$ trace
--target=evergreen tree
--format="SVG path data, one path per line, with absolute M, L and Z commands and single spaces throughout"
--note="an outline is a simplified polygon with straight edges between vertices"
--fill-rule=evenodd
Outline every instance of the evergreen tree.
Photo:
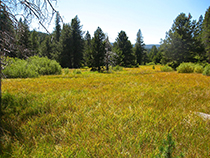
M 105 35 L 100 27 L 99 26 L 95 32 L 94 31 L 94 36 L 92 40 L 92 57 L 93 59 L 91 63 L 92 70 L 96 70 L 101 71 L 101 67 L 104 66 L 104 60 L 106 51 L 105 50 L 105 44 L 104 39 L 105 41 Z
M 152 48 L 149 53 L 149 57 L 150 61 L 154 62 L 155 64 L 160 63 L 161 59 L 162 59 L 162 55 L 161 51 L 159 51 L 155 45 L 153 46 L 152 47 Z
M 135 45 L 135 49 L 133 50 L 135 50 L 135 54 L 137 59 L 137 62 L 140 66 L 142 63 L 143 53 L 145 49 L 144 47 L 145 45 L 143 41 L 143 39 L 142 34 L 140 29 L 139 28 L 137 35 L 137 37 Z
M 55 29 L 55 38 L 56 42 L 59 42 L 60 37 L 61 33 L 60 19 L 59 13 L 57 11 L 56 15 L 56 19 L 55 24 L 56 24 Z
M 55 60 L 59 62 L 60 50 L 61 46 L 60 45 L 60 41 L 59 43 L 60 39 L 61 33 L 60 16 L 58 11 L 56 14 L 55 27 L 55 29 L 53 33 L 53 36 L 51 42 L 51 51 L 52 49 L 51 55 L 51 59 Z
M 208 55 L 208 59 L 210 64 L 210 7 L 209 7 L 206 12 L 205 15 L 203 23 L 202 27 L 203 25 L 202 40 L 204 44 L 205 48 L 205 49 Z
M 90 67 L 91 65 L 92 58 L 91 53 L 91 36 L 89 32 L 90 31 L 87 31 L 84 38 L 85 43 L 84 52 L 83 59 L 84 65 Z
M 34 30 L 33 30 L 30 36 L 31 45 L 31 49 L 32 53 L 31 55 L 38 55 L 39 49 L 39 44 L 38 33 Z
M 41 47 L 40 55 L 44 57 L 48 57 L 50 60 L 51 58 L 52 49 L 51 36 L 46 36 L 44 41 L 42 42 Z
M 84 42 L 83 37 L 82 26 L 80 24 L 80 19 L 79 21 L 78 16 L 76 16 L 73 20 L 72 18 L 71 25 L 71 32 L 72 44 L 71 48 L 72 47 L 73 66 L 73 68 L 78 68 L 82 65 L 81 64 L 83 58 Z
M 123 31 L 121 31 L 118 35 L 118 36 L 114 45 L 116 47 L 115 50 L 119 57 L 118 64 L 126 67 L 136 66 L 136 57 L 132 50 L 132 45 L 130 41 L 129 41 L 127 36 L 125 32 Z
M 60 40 L 61 52 L 60 58 L 59 60 L 62 67 L 66 68 L 69 67 L 67 68 L 72 68 L 73 66 L 72 55 L 73 57 L 72 53 L 72 49 L 71 44 L 72 44 L 71 31 L 71 26 L 68 24 L 63 24 L 63 29 L 61 31 L 61 36 Z
M 6 10 L 5 6 L 1 6 L 0 11 L 0 40 L 1 38 L 0 43 L 0 50 L 1 54 L 4 47 L 7 51 L 4 52 L 5 56 L 16 57 L 16 54 L 14 50 L 12 49 L 11 48 L 12 43 L 16 42 L 15 41 L 15 38 L 13 38 L 15 35 L 15 33 L 13 25 L 11 19 L 10 19 L 7 11 Z M 6 36 L 8 37 L 3 37 Z M 6 38 L 7 40 L 4 39 Z M 2 54 L 1 55 L 2 57 Z
M 193 36 L 195 43 L 194 45 L 195 57 L 196 62 L 200 62 L 207 61 L 207 57 L 204 45 L 202 42 L 203 26 L 202 28 L 203 22 L 203 17 L 202 14 L 199 18 L 198 22 L 197 22 L 195 27 L 194 28 L 194 36 Z
M 184 13 L 181 13 L 175 20 L 173 26 L 172 24 L 172 28 L 166 33 L 166 37 L 164 41 L 163 40 L 164 55 L 167 58 L 171 61 L 174 61 L 178 63 L 179 64 L 183 62 L 194 62 L 195 60 L 195 49 L 194 44 L 195 46 L 195 41 L 193 37 L 194 36 L 194 32 L 195 22 L 192 22 L 191 19 L 192 18 L 190 14 L 189 14 L 188 18 Z
M 17 37 L 18 53 L 18 55 L 17 56 L 22 59 L 25 58 L 26 58 L 31 55 L 31 45 L 30 36 L 29 25 L 28 27 L 27 23 L 25 19 L 23 23 L 21 17 L 18 24 Z

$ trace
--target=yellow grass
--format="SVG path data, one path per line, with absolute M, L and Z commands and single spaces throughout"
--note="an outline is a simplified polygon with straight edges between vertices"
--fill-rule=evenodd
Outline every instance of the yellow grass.
M 3 95 L 3 101 L 7 103 L 5 98 L 9 96 L 14 98 L 16 107 L 4 105 L 3 123 L 5 127 L 4 137 L 2 135 L 3 146 L 6 152 L 15 157 L 153 157 L 160 153 L 159 148 L 164 145 L 163 141 L 170 132 L 176 145 L 173 155 L 178 156 L 181 152 L 186 157 L 208 157 L 210 153 L 210 126 L 209 121 L 205 121 L 194 113 L 199 112 L 210 113 L 210 77 L 204 76 L 200 74 L 179 74 L 176 72 L 160 72 L 160 66 L 155 66 L 155 70 L 150 66 L 142 66 L 139 68 L 128 68 L 118 72 L 108 73 L 92 73 L 87 70 L 81 70 L 82 74 L 73 74 L 73 70 L 67 75 L 45 76 L 35 79 L 4 79 L 2 83 Z

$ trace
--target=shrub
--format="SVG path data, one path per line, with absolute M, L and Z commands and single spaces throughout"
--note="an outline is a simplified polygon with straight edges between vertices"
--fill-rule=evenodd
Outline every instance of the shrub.
M 11 61 L 7 67 L 3 70 L 4 75 L 9 78 L 30 78 L 37 77 L 40 75 L 46 75 L 57 74 L 61 74 L 61 67 L 55 60 L 51 60 L 45 57 L 39 58 L 41 57 L 33 56 L 35 57 L 31 57 L 26 60 L 17 59 L 17 58 Z
M 145 64 L 149 66 L 150 65 L 155 65 L 155 63 L 154 62 L 150 62 Z
M 36 66 L 32 65 L 29 65 L 26 60 L 16 59 L 6 67 L 3 71 L 4 75 L 9 78 L 25 78 L 30 77 L 28 78 L 38 77 L 39 75 L 37 71 L 37 70 Z
M 194 66 L 196 66 L 192 63 L 184 63 L 180 64 L 177 68 L 177 72 L 180 73 L 190 73 L 194 72 Z
M 75 74 L 82 74 L 81 70 L 76 69 L 72 72 Z
M 118 65 L 114 67 L 112 67 L 113 71 L 122 71 L 123 69 L 123 67 Z
M 166 66 L 160 67 L 161 71 L 165 72 L 169 72 L 173 71 L 173 68 L 169 66 L 165 65 Z
M 63 73 L 64 71 L 65 76 L 67 74 L 69 74 L 69 69 L 68 68 L 64 68 Z
M 179 65 L 179 63 L 175 61 L 167 63 L 167 66 L 169 66 L 175 70 L 176 70 L 176 69 Z
M 38 69 L 38 73 L 41 75 L 47 75 L 60 74 L 62 73 L 62 69 L 60 65 L 55 60 L 51 60 L 46 57 L 42 57 L 35 56 L 31 57 L 27 60 L 30 64 L 35 65 L 36 65 Z
M 197 65 L 194 66 L 194 72 L 197 73 L 202 73 L 204 70 L 203 66 L 197 64 Z
M 203 73 L 203 75 L 210 76 L 210 64 L 209 64 L 205 66 Z

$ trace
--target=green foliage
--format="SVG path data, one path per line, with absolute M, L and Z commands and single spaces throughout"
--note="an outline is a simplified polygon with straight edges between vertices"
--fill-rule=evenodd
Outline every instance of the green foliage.
M 118 65 L 114 67 L 112 67 L 113 72 L 114 71 L 122 71 L 123 69 L 123 67 Z
M 55 37 L 56 43 L 58 43 L 60 39 L 61 33 L 60 19 L 60 16 L 58 12 L 56 14 L 55 29 Z
M 165 72 L 169 72 L 173 71 L 173 67 L 172 69 L 170 66 L 164 65 L 166 66 L 160 67 L 161 71 Z
M 203 22 L 203 23 L 202 27 L 203 25 L 202 40 L 205 47 L 205 49 L 208 55 L 209 59 L 210 62 L 210 41 L 209 43 L 210 39 L 210 24 L 209 26 L 210 22 L 210 5 L 205 14 L 205 16 Z
M 210 76 L 210 64 L 208 65 L 206 65 L 203 72 L 203 75 Z
M 69 74 L 69 68 L 64 68 L 63 71 L 65 75 Z
M 132 49 L 133 48 L 131 43 L 128 39 L 127 35 L 126 35 L 125 31 L 121 31 L 118 35 L 118 36 L 114 45 L 116 52 L 118 56 L 118 65 L 121 65 L 125 67 L 132 67 L 137 65 L 136 60 L 136 56 Z
M 40 75 L 48 75 L 57 74 L 61 74 L 61 67 L 56 61 L 48 59 L 49 58 L 43 57 L 39 58 L 41 57 L 33 56 L 35 57 L 31 57 L 26 60 L 18 59 L 14 59 L 12 63 L 11 61 L 10 63 L 3 71 L 3 72 L 7 78 L 28 78 L 37 77 Z
M 50 60 L 51 58 L 52 53 L 53 55 L 52 49 L 52 45 L 51 38 L 53 37 L 49 36 L 46 36 L 44 40 L 41 45 L 40 52 L 40 56 L 49 58 Z
M 84 45 L 83 35 L 82 26 L 80 25 L 80 21 L 77 15 L 76 17 L 72 19 L 71 24 L 65 24 L 63 25 L 63 29 L 61 30 L 60 45 L 61 48 L 60 61 L 61 66 L 65 68 L 65 67 L 72 68 L 77 68 L 81 67 L 83 57 Z
M 4 75 L 8 78 L 26 78 L 30 77 L 28 78 L 38 77 L 39 75 L 39 73 L 38 73 L 36 65 L 30 64 L 25 60 L 19 59 L 15 59 L 14 61 L 3 70 Z
M 181 63 L 177 68 L 177 72 L 180 73 L 193 73 L 194 71 L 194 67 L 196 66 L 192 63 Z
M 144 43 L 142 34 L 140 28 L 137 33 L 137 37 L 134 50 L 135 51 L 136 59 L 137 57 L 137 62 L 140 66 L 143 62 L 143 60 L 144 56 L 143 58 L 144 53 L 143 53 L 145 49 L 144 46 L 146 45 Z
M 145 64 L 148 66 L 151 65 L 157 65 L 153 62 L 150 62 Z
M 16 37 L 17 43 L 17 57 L 22 59 L 26 59 L 27 57 L 31 55 L 31 47 L 30 34 L 29 27 L 25 18 L 23 23 L 22 18 L 20 18 L 18 25 L 17 33 Z
M 197 24 L 195 20 L 192 20 L 192 16 L 189 14 L 187 17 L 185 13 L 180 13 L 177 17 L 174 22 L 171 29 L 166 33 L 166 37 L 163 41 L 162 48 L 164 53 L 164 57 L 168 59 L 170 61 L 174 61 L 178 63 L 179 64 L 183 62 L 197 62 L 205 59 L 203 50 L 203 46 L 201 42 L 200 41 L 200 37 L 199 25 L 203 22 L 198 23 Z
M 194 66 L 194 72 L 197 73 L 202 73 L 204 70 L 203 66 L 202 66 L 198 64 L 197 64 L 195 65 Z
M 37 56 L 32 56 L 34 57 L 30 57 L 28 60 L 28 62 L 32 64 L 32 65 L 36 65 L 37 69 L 38 69 L 38 73 L 41 75 L 46 75 L 61 74 L 61 71 L 62 73 L 61 67 L 55 60 L 51 60 L 46 57 L 41 57 L 41 58 Z
M 72 45 L 71 43 L 72 58 L 71 56 L 73 63 L 72 61 L 72 66 L 73 68 L 77 68 L 81 67 L 82 57 L 83 59 L 84 44 L 83 35 L 82 26 L 80 25 L 80 21 L 78 17 L 79 16 L 74 16 L 76 17 L 72 19 L 71 24 L 71 37 Z
M 32 50 L 31 55 L 33 56 L 34 55 L 38 55 L 39 48 L 40 44 L 39 46 L 38 33 L 34 30 L 33 30 L 30 36 L 31 46 L 31 52 Z
M 83 57 L 83 61 L 84 65 L 90 67 L 91 65 L 92 58 L 91 51 L 91 36 L 89 32 L 90 31 L 87 31 L 84 38 L 85 45 L 84 50 Z
M 72 41 L 71 36 L 71 25 L 69 24 L 63 24 L 63 29 L 61 31 L 60 44 L 61 48 L 60 63 L 63 68 L 69 67 L 67 68 L 72 68 L 72 52 L 71 47 L 72 49 L 71 45 Z
M 77 74 L 82 74 L 81 70 L 77 69 L 76 69 L 72 71 L 74 72 L 72 73 Z
M 106 54 L 105 47 L 105 35 L 100 27 L 99 26 L 95 32 L 94 31 L 94 36 L 92 40 L 92 46 L 91 55 L 92 57 L 90 66 L 94 72 L 96 70 L 101 71 L 102 66 L 106 65 L 105 64 L 104 60 L 105 58 L 105 52 Z
M 159 153 L 160 152 L 156 157 L 157 158 L 171 158 L 175 157 L 173 155 L 175 148 L 175 142 L 172 137 L 172 135 L 170 132 L 167 136 L 167 139 L 165 140 L 163 140 L 163 142 L 159 149 Z M 178 157 L 182 158 L 185 156 L 181 153 Z
M 179 63 L 175 61 L 173 61 L 166 64 L 171 67 L 175 70 L 176 70 L 176 69 L 179 65 Z

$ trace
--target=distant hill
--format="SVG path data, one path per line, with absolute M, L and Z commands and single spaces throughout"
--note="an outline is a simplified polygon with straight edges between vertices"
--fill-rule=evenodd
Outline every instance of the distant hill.
M 151 44 L 147 45 L 146 43 L 145 48 L 146 49 L 151 49 L 153 45 L 154 47 L 154 45 L 158 48 L 161 46 L 158 44 Z
M 145 49 L 150 49 L 153 48 L 151 47 L 155 45 L 158 49 L 160 46 L 160 44 L 146 44 L 145 47 Z M 114 43 L 111 43 L 112 47 Z M 135 47 L 135 44 L 133 44 L 133 47 Z

